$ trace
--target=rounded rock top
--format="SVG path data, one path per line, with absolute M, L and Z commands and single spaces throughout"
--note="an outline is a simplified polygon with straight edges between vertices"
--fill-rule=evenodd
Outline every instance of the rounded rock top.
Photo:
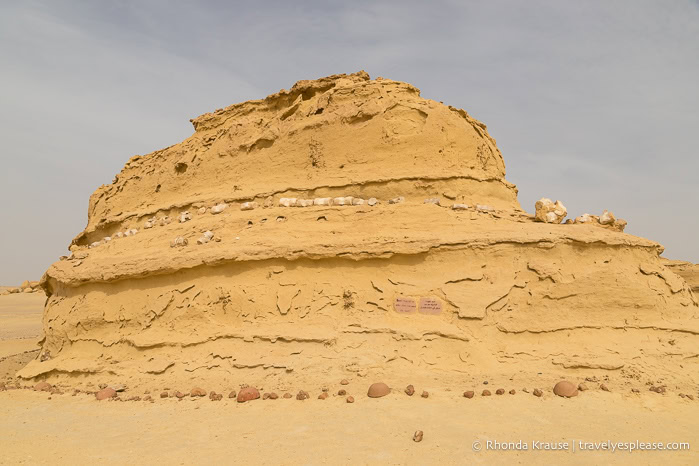
M 369 387 L 367 395 L 371 398 L 379 398 L 385 396 L 389 394 L 391 390 L 384 382 L 378 382 L 373 384 Z

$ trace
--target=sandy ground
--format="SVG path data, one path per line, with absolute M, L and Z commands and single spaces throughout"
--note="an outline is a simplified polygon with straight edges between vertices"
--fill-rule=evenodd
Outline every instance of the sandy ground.
M 343 397 L 333 395 L 326 400 L 316 400 L 317 392 L 306 402 L 293 399 L 261 400 L 240 404 L 228 399 L 214 403 L 207 398 L 161 399 L 156 396 L 155 402 L 96 401 L 92 395 L 51 394 L 24 390 L 0 391 L 0 464 L 77 464 L 91 462 L 102 464 L 202 464 L 237 462 L 255 464 L 534 464 L 548 462 L 555 464 L 697 464 L 699 460 L 699 403 L 673 396 L 652 393 L 626 394 L 589 391 L 574 399 L 563 399 L 546 392 L 541 399 L 520 391 L 515 395 L 463 398 L 459 389 L 430 392 L 430 398 L 408 397 L 400 389 L 381 399 L 366 398 L 367 383 L 354 381 L 346 386 L 329 386 L 331 394 L 344 387 L 357 400 L 348 405 Z M 39 333 L 43 295 L 0 296 L 0 380 L 5 380 L 36 354 L 33 350 Z M 579 442 L 689 442 L 690 451 L 581 451 Z M 487 441 L 516 442 L 521 440 L 530 448 L 526 451 L 487 450 Z M 569 443 L 560 451 L 533 450 L 533 441 Z M 424 440 L 418 444 L 411 439 L 416 430 L 424 431 Z M 482 451 L 474 451 L 474 442 L 480 442 Z M 125 391 L 121 398 L 140 394 Z

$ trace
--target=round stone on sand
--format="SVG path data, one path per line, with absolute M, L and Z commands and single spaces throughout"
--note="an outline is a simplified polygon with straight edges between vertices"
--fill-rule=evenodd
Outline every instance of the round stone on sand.
M 427 391 L 423 391 L 421 395 L 422 398 L 427 398 L 429 397 L 429 393 Z
M 326 392 L 321 393 L 318 397 L 319 398 L 317 399 L 324 400 L 328 397 L 328 393 Z
M 568 398 L 573 397 L 578 395 L 578 390 L 576 386 L 570 382 L 564 380 L 559 382 L 554 386 L 553 390 L 554 394 L 559 396 Z
M 283 396 L 283 398 L 288 399 L 292 398 L 293 396 L 292 394 L 287 392 Z
M 515 389 L 511 389 L 509 392 L 510 395 L 515 395 L 516 393 Z
M 601 390 L 609 392 L 610 391 L 608 387 L 604 384 L 601 384 L 600 387 Z
M 578 390 L 580 391 L 584 391 L 588 390 L 588 388 L 586 384 L 584 383 L 580 383 L 578 386 Z
M 465 397 L 469 399 L 473 398 L 475 394 L 474 391 L 465 391 L 463 395 Z
M 390 389 L 384 382 L 378 382 L 373 384 L 369 387 L 367 395 L 371 398 L 377 398 L 385 396 L 390 393 Z
M 536 390 L 535 388 L 533 392 L 534 396 L 540 397 L 544 394 L 543 393 L 540 389 L 537 388 Z
M 346 379 L 342 379 L 340 382 L 341 385 L 348 385 L 349 383 L 350 382 Z
M 501 388 L 496 390 L 496 395 L 503 395 L 505 392 L 505 390 Z
M 240 390 L 237 397 L 237 401 L 240 403 L 253 400 L 260 398 L 260 393 L 256 388 L 252 387 L 247 387 Z
M 405 390 L 405 392 L 408 396 L 412 396 L 415 392 L 415 390 L 413 385 L 408 385 Z
M 297 393 L 296 399 L 299 400 L 305 400 L 309 398 L 309 394 L 305 391 L 301 390 Z
M 491 396 L 491 392 L 488 390 L 483 390 L 481 396 Z
M 347 403 L 354 403 L 355 400 L 354 399 L 352 396 L 348 396 L 346 400 Z
M 160 398 L 168 398 L 168 396 L 169 396 L 167 391 L 165 391 L 160 394 Z
M 237 394 L 235 390 L 234 390 L 230 392 L 228 396 L 229 399 L 232 399 L 237 397 Z
M 276 392 L 272 392 L 270 393 L 269 394 L 269 399 L 271 400 L 275 400 L 279 398 L 278 394 L 274 393 Z
M 95 394 L 97 400 L 104 400 L 110 398 L 115 398 L 117 394 L 117 392 L 113 389 L 108 387 L 100 390 Z
M 206 391 L 204 389 L 197 387 L 196 387 L 192 389 L 190 393 L 190 396 L 195 397 L 202 397 L 207 395 Z
M 417 431 L 416 431 L 413 437 L 413 441 L 416 442 L 421 442 L 423 439 L 423 431 L 419 430 Z
M 345 396 L 346 394 L 346 390 L 342 389 L 338 391 L 338 396 Z

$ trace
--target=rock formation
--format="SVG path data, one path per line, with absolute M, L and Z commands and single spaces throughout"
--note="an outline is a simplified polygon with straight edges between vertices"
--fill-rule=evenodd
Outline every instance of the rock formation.
M 244 380 L 267 388 L 270 380 L 303 380 L 316 374 L 337 379 L 354 374 L 390 381 L 400 374 L 459 381 L 460 374 L 489 369 L 491 374 L 544 370 L 562 375 L 580 370 L 658 372 L 696 381 L 699 322 L 695 297 L 684 280 L 667 268 L 658 256 L 664 248 L 652 241 L 593 225 L 538 222 L 519 207 L 516 188 L 505 179 L 504 159 L 484 125 L 462 110 L 423 98 L 413 85 L 358 73 L 300 82 L 264 99 L 237 104 L 193 119 L 194 134 L 179 144 L 129 160 L 110 185 L 100 187 L 90 198 L 87 226 L 70 245 L 71 255 L 51 265 L 40 283 L 48 295 L 41 354 L 19 373 L 23 378 L 72 381 L 118 379 L 133 386 L 157 379 L 178 383 Z M 674 340 L 671 352 L 656 342 Z

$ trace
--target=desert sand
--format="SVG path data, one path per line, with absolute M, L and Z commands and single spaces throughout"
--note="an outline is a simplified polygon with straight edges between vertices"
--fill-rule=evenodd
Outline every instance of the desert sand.
M 564 203 L 543 199 L 534 206 L 520 206 L 516 187 L 505 179 L 505 161 L 485 125 L 459 109 L 423 98 L 413 85 L 358 73 L 300 82 L 265 99 L 241 103 L 192 119 L 195 133 L 185 141 L 148 155 L 132 157 L 110 185 L 100 187 L 90 198 L 87 226 L 70 244 L 70 253 L 51 265 L 38 285 L 45 295 L 26 292 L 0 296 L 7 330 L 0 330 L 4 391 L 0 391 L 2 446 L 9 463 L 47 461 L 70 463 L 86 458 L 114 464 L 206 463 L 231 460 L 270 464 L 481 463 L 694 463 L 699 433 L 699 322 L 695 264 L 663 260 L 661 244 L 624 233 L 625 221 L 605 211 L 567 220 Z M 695 450 L 651 452 L 565 451 L 488 451 L 490 442 L 578 442 L 688 442 Z M 240 403 L 227 395 L 248 386 L 259 389 L 260 399 Z M 374 382 L 386 382 L 392 391 L 382 398 L 369 398 L 366 391 Z M 570 399 L 552 393 L 560 380 L 570 381 Z M 26 447 L 37 436 L 48 440 L 40 451 Z M 196 387 L 212 396 L 189 396 Z M 295 399 L 300 390 L 308 392 L 307 400 Z

